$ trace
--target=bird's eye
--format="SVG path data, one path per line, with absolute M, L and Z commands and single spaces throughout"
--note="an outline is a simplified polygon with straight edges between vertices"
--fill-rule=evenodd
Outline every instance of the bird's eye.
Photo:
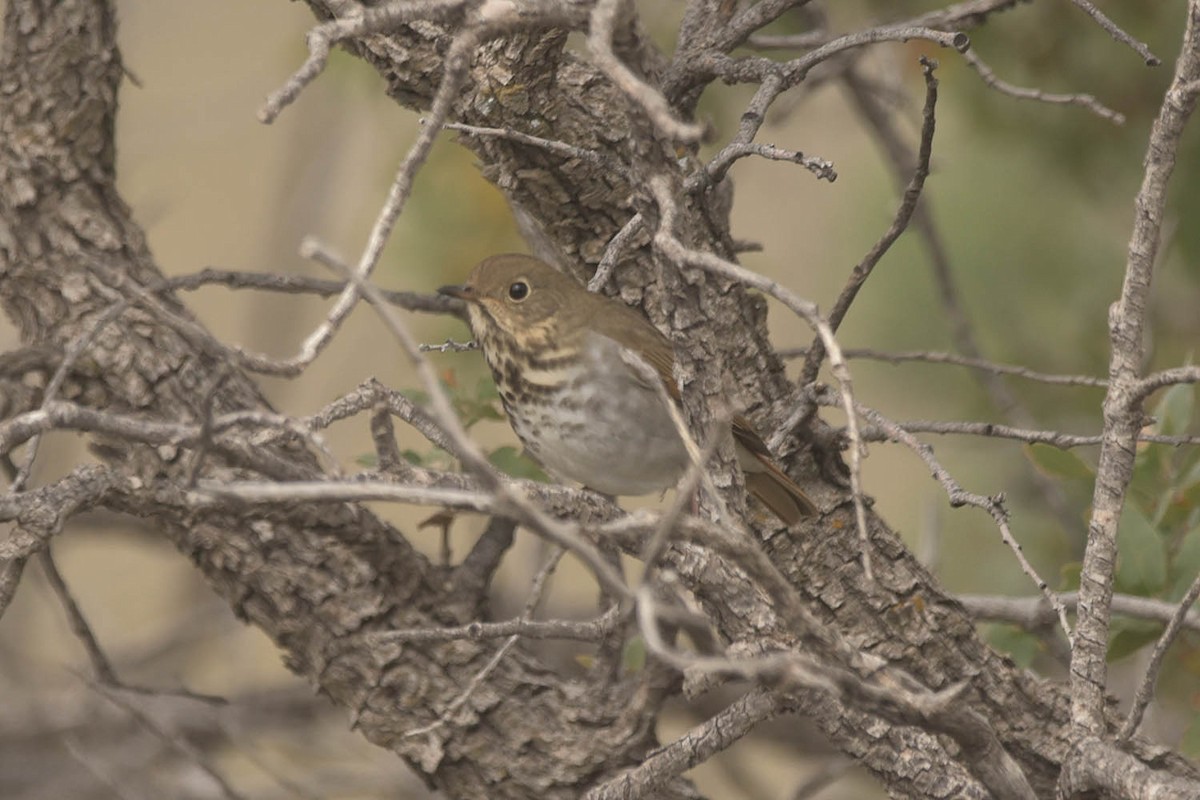
M 525 299 L 528 295 L 530 290 L 528 284 L 521 280 L 513 282 L 509 287 L 508 296 L 514 301 L 519 302 Z

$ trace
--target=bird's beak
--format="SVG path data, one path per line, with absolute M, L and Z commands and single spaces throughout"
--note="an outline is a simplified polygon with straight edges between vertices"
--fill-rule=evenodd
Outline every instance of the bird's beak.
M 469 302 L 474 301 L 475 297 L 474 291 L 470 286 L 464 285 L 447 285 L 436 289 L 437 293 L 443 295 Z

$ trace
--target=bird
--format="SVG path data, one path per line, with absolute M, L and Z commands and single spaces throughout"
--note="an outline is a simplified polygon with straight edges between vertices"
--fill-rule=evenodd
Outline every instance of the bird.
M 527 452 L 555 478 L 575 481 L 595 491 L 614 496 L 652 494 L 673 487 L 688 468 L 691 458 L 665 403 L 680 403 L 680 392 L 674 376 L 675 353 L 671 341 L 641 315 L 620 301 L 592 292 L 554 267 L 530 255 L 510 253 L 488 257 L 474 267 L 465 284 L 440 287 L 438 293 L 465 301 L 471 330 L 488 364 L 508 419 Z M 738 415 L 730 423 L 747 490 L 789 526 L 818 511 L 808 496 L 774 461 L 766 445 L 745 417 Z M 651 383 L 654 372 L 662 386 Z

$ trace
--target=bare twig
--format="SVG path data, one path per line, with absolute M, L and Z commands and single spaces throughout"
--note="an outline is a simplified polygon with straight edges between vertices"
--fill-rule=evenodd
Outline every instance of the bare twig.
M 1050 384 L 1095 387 L 1107 387 L 1107 380 L 1085 375 L 1053 374 L 1034 371 L 1022 366 L 1005 364 L 988 360 L 939 351 L 886 351 L 869 348 L 844 348 L 843 353 L 847 359 L 859 359 L 881 361 L 893 364 L 912 362 L 955 365 L 997 374 L 1010 375 L 1028 380 Z M 779 349 L 778 354 L 783 358 L 801 357 L 808 353 L 808 348 Z
M 1196 576 L 1186 594 L 1178 604 L 1167 625 L 1155 645 L 1127 717 L 1117 737 L 1118 743 L 1124 744 L 1136 733 L 1148 705 L 1153 697 L 1155 684 L 1166 652 L 1183 627 L 1187 618 L 1200 595 L 1200 575 Z
M 1151 52 L 1145 44 L 1135 39 L 1117 25 L 1097 8 L 1088 0 L 1071 0 L 1071 2 L 1091 17 L 1107 32 L 1117 41 L 1127 45 L 1141 56 L 1147 66 L 1157 66 L 1161 64 L 1161 60 Z
M 971 435 L 991 438 L 1016 440 L 1032 444 L 1043 444 L 1062 449 L 1100 445 L 1104 436 L 1071 434 L 1050 430 L 1028 430 L 995 423 L 981 422 L 934 421 L 904 421 L 896 424 L 902 429 L 911 433 L 932 433 L 942 435 Z M 1135 441 L 1177 446 L 1200 444 L 1200 435 L 1181 435 L 1177 436 L 1147 433 L 1138 433 Z M 863 438 L 869 442 L 888 438 L 886 433 L 867 428 L 862 431 Z
M 776 694 L 760 688 L 749 692 L 711 718 L 674 741 L 656 750 L 639 765 L 612 778 L 587 792 L 583 800 L 631 800 L 653 794 L 656 789 L 668 781 L 726 749 L 748 734 L 758 723 L 773 717 L 781 711 L 783 704 Z
M 206 268 L 196 273 L 170 278 L 163 283 L 163 290 L 195 291 L 203 287 L 212 285 L 225 286 L 231 289 L 247 289 L 292 294 L 311 294 L 323 297 L 334 296 L 346 290 L 347 282 L 330 280 L 298 275 L 250 272 L 212 268 Z M 380 295 L 390 303 L 408 310 L 435 313 L 454 313 L 462 306 L 460 301 L 442 295 L 380 289 Z
M 373 9 L 359 8 L 354 16 L 331 21 L 317 26 L 309 32 L 307 39 L 309 55 L 305 62 L 288 80 L 285 85 L 270 95 L 259 112 L 259 120 L 268 124 L 274 121 L 286 106 L 290 105 L 308 85 L 324 70 L 333 45 L 343 40 L 390 29 L 398 25 L 420 19 L 432 21 L 450 21 L 462 15 L 468 4 L 466 0 L 419 0 L 419 2 L 389 3 Z
M 436 352 L 440 353 L 453 352 L 461 352 L 478 350 L 479 346 L 474 340 L 465 342 L 457 342 L 448 338 L 445 342 L 439 345 L 425 344 L 420 344 L 418 349 L 422 352 Z
M 1125 120 L 1124 115 L 1109 108 L 1088 94 L 1067 94 L 1051 93 L 1036 89 L 1019 87 L 1000 79 L 990 67 L 973 51 L 963 53 L 964 59 L 975 71 L 986 85 L 999 92 L 1020 99 L 1026 99 L 1051 104 L 1080 106 L 1117 125 L 1123 124 Z
M 922 189 L 928 173 L 935 127 L 935 113 L 938 91 L 938 82 L 933 73 L 938 65 L 922 56 L 921 61 L 926 88 L 926 97 L 922 115 L 923 121 L 917 163 L 911 179 L 902 196 L 900 205 L 889 228 L 852 271 L 846 285 L 835 301 L 828 315 L 830 329 L 836 332 L 849 308 L 877 264 L 907 227 L 920 199 Z M 810 384 L 816 379 L 824 353 L 824 348 L 818 339 L 810 346 L 800 380 L 801 385 Z
M 997 595 L 959 595 L 956 599 L 977 619 L 1012 623 L 1030 630 L 1036 630 L 1056 621 L 1056 613 L 1052 605 L 1043 597 L 1020 597 Z M 1134 618 L 1168 623 L 1175 617 L 1180 605 L 1156 599 L 1114 593 L 1111 606 L 1114 613 Z M 1183 617 L 1181 623 L 1184 629 L 1200 633 L 1200 610 L 1191 609 Z M 1073 612 L 1078 606 L 1078 592 L 1056 593 L 1062 605 Z
M 1024 555 L 1023 549 L 1009 530 L 1007 509 L 1003 506 L 1003 494 L 988 497 L 966 492 L 949 473 L 933 456 L 932 448 L 923 443 L 875 410 L 855 402 L 855 409 L 858 414 L 883 430 L 894 440 L 907 446 L 923 460 L 946 491 L 952 508 L 968 505 L 983 509 L 992 517 L 1005 543 L 1012 550 L 1022 569 L 1056 611 L 1063 630 L 1070 641 L 1071 630 L 1063 603 L 1040 576 Z M 835 405 L 839 402 L 834 398 L 817 397 L 819 402 Z M 827 389 L 823 394 L 830 394 Z
M 451 628 L 420 628 L 378 632 L 369 634 L 373 642 L 385 643 L 395 641 L 407 642 L 414 641 L 483 640 L 513 636 L 530 639 L 555 639 L 594 642 L 599 641 L 613 629 L 620 616 L 618 606 L 613 606 L 604 614 L 589 620 L 534 620 L 521 617 L 498 622 L 474 622 Z
M 644 220 L 643 215 L 639 212 L 632 216 L 612 238 L 608 243 L 594 274 L 588 283 L 588 291 L 599 292 L 607 282 L 618 261 L 634 236 L 644 228 Z
M 581 160 L 604 167 L 623 169 L 623 165 L 608 159 L 596 151 L 569 144 L 565 142 L 535 136 L 508 128 L 490 128 L 458 123 L 445 123 L 442 128 L 478 137 L 500 138 L 536 147 L 558 155 Z M 421 120 L 422 124 L 426 124 L 426 120 Z
M 663 94 L 639 78 L 617 58 L 613 50 L 613 38 L 618 16 L 623 8 L 623 0 L 597 0 L 591 11 L 587 43 L 595 63 L 616 86 L 641 106 L 658 130 L 669 139 L 684 142 L 697 142 L 704 134 L 704 126 L 696 123 L 683 122 L 677 119 Z
M 1105 736 L 1105 692 L 1107 676 L 1107 650 L 1112 583 L 1117 556 L 1116 533 L 1128 485 L 1132 477 L 1136 441 L 1142 422 L 1141 399 L 1137 393 L 1145 350 L 1145 318 L 1154 263 L 1161 236 L 1161 227 L 1169 180 L 1174 169 L 1179 139 L 1196 104 L 1200 78 L 1200 0 L 1190 0 L 1187 10 L 1187 24 L 1175 72 L 1149 136 L 1144 179 L 1137 196 L 1124 281 L 1119 299 L 1109 310 L 1110 347 L 1109 384 L 1103 406 L 1104 428 L 1093 496 L 1092 511 L 1080 577 L 1080 607 L 1070 668 L 1071 718 L 1077 738 Z

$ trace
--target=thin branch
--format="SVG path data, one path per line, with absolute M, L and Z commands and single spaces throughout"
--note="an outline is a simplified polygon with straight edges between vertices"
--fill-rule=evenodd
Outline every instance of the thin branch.
M 206 268 L 196 273 L 170 278 L 163 283 L 162 290 L 194 291 L 210 285 L 226 286 L 231 289 L 248 289 L 290 294 L 313 294 L 324 298 L 339 294 L 347 290 L 347 282 L 298 275 L 248 272 L 213 268 Z M 434 313 L 459 313 L 462 302 L 442 295 L 380 289 L 380 294 L 387 302 L 407 310 Z
M 1093 495 L 1092 510 L 1080 577 L 1080 606 L 1070 668 L 1071 718 L 1076 738 L 1105 736 L 1107 728 L 1105 720 L 1109 618 L 1117 551 L 1116 533 L 1128 485 L 1132 478 L 1137 439 L 1142 423 L 1141 399 L 1137 393 L 1146 346 L 1144 332 L 1153 268 L 1159 244 L 1169 181 L 1174 169 L 1179 140 L 1198 99 L 1195 87 L 1200 87 L 1200 0 L 1189 0 L 1187 11 L 1187 23 L 1173 79 L 1150 131 L 1143 182 L 1135 200 L 1135 211 L 1122 290 L 1109 312 L 1110 382 L 1103 405 L 1104 427 Z
M 638 212 L 632 216 L 612 238 L 607 244 L 603 255 L 592 277 L 588 283 L 588 291 L 599 292 L 607 282 L 614 268 L 632 239 L 644 228 L 644 219 L 642 213 Z
M 419 628 L 369 633 L 372 643 L 468 640 L 475 641 L 514 636 L 529 639 L 553 639 L 592 642 L 598 642 L 614 629 L 620 617 L 618 606 L 614 606 L 602 615 L 590 620 L 534 620 L 521 617 L 498 622 L 473 622 L 461 626 L 446 628 Z
M 982 620 L 1013 623 L 1029 630 L 1036 630 L 1056 621 L 1056 613 L 1053 606 L 1043 597 L 1020 597 L 997 595 L 958 595 L 957 599 L 973 617 Z M 1124 616 L 1167 624 L 1174 618 L 1180 606 L 1175 603 L 1132 595 L 1114 594 L 1111 605 L 1113 612 Z M 1180 624 L 1185 629 L 1200 633 L 1200 609 L 1192 609 L 1185 613 Z M 1061 592 L 1056 595 L 1065 608 L 1074 612 L 1078 605 L 1078 592 Z
M 642 80 L 617 58 L 613 50 L 614 29 L 617 23 L 617 18 L 625 5 L 624 0 L 597 0 L 591 11 L 587 41 L 589 49 L 597 66 L 609 79 L 629 97 L 640 105 L 656 128 L 671 141 L 698 142 L 704 133 L 704 125 L 677 120 L 664 94 Z
M 44 575 L 66 613 L 71 631 L 84 647 L 96 679 L 102 685 L 118 687 L 122 685 L 110 661 L 100 645 L 87 620 L 58 569 L 50 548 L 46 547 L 39 554 L 39 561 Z
M 1155 686 L 1164 656 L 1182 628 L 1191 612 L 1193 606 L 1200 597 L 1200 575 L 1196 576 L 1186 594 L 1178 604 L 1167 625 L 1155 645 L 1127 717 L 1117 737 L 1117 743 L 1124 745 L 1136 733 L 1148 705 L 1153 698 Z
M 508 128 L 483 127 L 459 123 L 444 123 L 442 129 L 455 131 L 471 136 L 503 139 L 540 148 L 554 154 L 577 159 L 602 167 L 623 169 L 623 165 L 602 155 L 598 152 L 559 141 L 535 136 Z M 420 123 L 427 124 L 423 118 Z
M 1131 388 L 1131 392 L 1136 400 L 1142 400 L 1155 391 L 1163 387 L 1180 384 L 1200 382 L 1200 367 L 1194 366 L 1185 366 L 1165 370 L 1155 373 L 1144 378 Z
M 1032 444 L 1043 444 L 1062 449 L 1099 445 L 1103 443 L 1103 435 L 1087 435 L 1071 434 L 1050 430 L 1028 430 L 995 423 L 982 422 L 934 421 L 905 421 L 896 423 L 901 429 L 911 433 L 930 433 L 942 435 L 970 435 L 991 438 L 1016 440 Z M 1179 446 L 1200 444 L 1200 435 L 1170 435 L 1138 433 L 1135 440 L 1141 442 Z M 876 441 L 888 438 L 886 432 L 864 429 L 862 436 L 868 441 Z
M 1012 534 L 1008 524 L 1008 513 L 1003 504 L 1003 494 L 988 497 L 966 492 L 940 463 L 934 458 L 932 448 L 923 443 L 875 410 L 855 402 L 855 412 L 885 431 L 892 440 L 905 445 L 922 459 L 945 490 L 952 507 L 973 506 L 985 510 L 994 521 L 1004 542 L 1013 552 L 1022 570 L 1057 612 L 1060 624 L 1068 639 L 1071 640 L 1071 630 L 1063 603 L 1040 576 L 1024 555 L 1022 547 Z M 818 402 L 838 405 L 837 399 L 820 396 Z M 828 389 L 822 394 L 829 395 Z
M 1056 374 L 1039 372 L 1017 365 L 1012 365 L 940 351 L 884 351 L 871 348 L 845 348 L 843 352 L 847 359 L 859 359 L 881 361 L 893 364 L 912 362 L 955 365 L 997 374 L 1009 375 L 1047 384 L 1097 387 L 1104 388 L 1108 383 L 1106 379 L 1083 375 Z M 783 358 L 793 358 L 805 356 L 808 352 L 808 348 L 779 349 L 778 355 Z
M 285 108 L 297 99 L 300 94 L 325 68 L 333 45 L 347 39 L 392 29 L 404 23 L 420 20 L 435 22 L 451 22 L 463 15 L 468 5 L 467 0 L 418 0 L 418 2 L 391 3 L 372 9 L 358 6 L 353 16 L 324 23 L 313 28 L 307 36 L 309 55 L 305 62 L 287 81 L 284 85 L 269 96 L 258 113 L 259 121 L 271 124 Z
M 928 175 L 935 125 L 935 113 L 938 94 L 938 81 L 933 73 L 938 64 L 921 55 L 920 61 L 926 88 L 926 96 L 922 116 L 923 121 L 917 163 L 889 228 L 851 272 L 846 285 L 835 301 L 828 315 L 830 329 L 836 332 L 849 308 L 877 264 L 907 227 L 918 204 L 925 180 Z M 801 385 L 810 384 L 816 379 L 825 350 L 819 341 L 814 341 L 810 347 L 800 378 Z
M 693 190 L 701 185 L 714 185 L 723 180 L 728 171 L 737 160 L 750 156 L 758 156 L 769 160 L 784 161 L 801 165 L 819 178 L 832 183 L 836 181 L 837 173 L 830 161 L 812 156 L 806 156 L 802 152 L 784 149 L 771 144 L 748 142 L 731 142 L 719 151 L 707 164 L 704 172 L 685 182 L 685 190 Z
M 1015 98 L 1031 100 L 1056 105 L 1074 105 L 1082 107 L 1117 125 L 1122 125 L 1125 121 L 1124 115 L 1105 106 L 1090 94 L 1063 94 L 1046 92 L 1039 89 L 1032 89 L 1016 86 L 1001 79 L 995 73 L 974 51 L 968 51 L 962 54 L 965 60 L 975 71 L 986 85 L 992 89 Z
M 1071 0 L 1072 3 L 1094 19 L 1115 40 L 1128 46 L 1140 55 L 1147 66 L 1157 66 L 1161 64 L 1161 60 L 1151 52 L 1145 44 L 1135 39 L 1117 25 L 1097 8 L 1088 0 Z
M 770 719 L 780 713 L 784 705 L 776 694 L 765 689 L 759 688 L 751 691 L 674 741 L 656 750 L 637 766 L 607 780 L 602 784 L 588 791 L 582 800 L 635 800 L 653 792 L 667 782 L 731 746 L 750 732 L 758 723 Z
M 439 345 L 425 344 L 421 344 L 417 347 L 422 353 L 431 352 L 445 353 L 448 352 L 459 352 L 474 351 L 479 349 L 478 343 L 473 340 L 465 342 L 457 342 L 448 338 L 445 342 Z

